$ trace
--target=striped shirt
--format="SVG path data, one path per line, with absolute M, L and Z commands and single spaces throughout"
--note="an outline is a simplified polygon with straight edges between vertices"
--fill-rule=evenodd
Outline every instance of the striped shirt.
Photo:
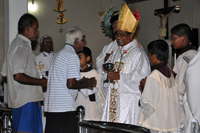
M 47 91 L 45 96 L 44 109 L 45 112 L 60 112 L 75 111 L 77 106 L 75 100 L 75 99 L 77 95 L 77 90 L 73 89 L 68 89 L 66 83 L 67 85 L 67 79 L 71 79 L 76 78 L 78 81 L 80 78 L 80 62 L 78 57 L 75 51 L 72 46 L 68 45 L 65 45 L 65 47 L 55 55 L 51 62 L 48 78 Z

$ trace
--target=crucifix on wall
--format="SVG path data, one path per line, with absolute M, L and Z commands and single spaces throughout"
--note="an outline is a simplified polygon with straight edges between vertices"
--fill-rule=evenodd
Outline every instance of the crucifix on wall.
M 164 7 L 165 8 L 159 9 L 154 10 L 154 14 L 155 16 L 159 16 L 160 18 L 159 34 L 159 38 L 164 40 L 167 39 L 168 39 L 168 17 L 174 12 L 178 12 L 180 8 L 180 7 L 175 6 L 171 7 L 168 7 L 168 0 L 164 0 Z

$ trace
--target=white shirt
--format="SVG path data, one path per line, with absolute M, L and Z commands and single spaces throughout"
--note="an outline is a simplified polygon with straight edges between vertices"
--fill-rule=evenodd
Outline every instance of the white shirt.
M 13 79 L 13 74 L 23 73 L 31 77 L 38 78 L 39 78 L 39 75 L 37 70 L 35 66 L 36 65 L 35 60 L 35 55 L 32 53 L 31 42 L 29 39 L 24 36 L 20 34 L 18 34 L 9 47 L 7 54 L 6 63 L 7 73 L 8 93 L 8 103 L 9 107 L 14 108 L 18 108 L 29 102 L 43 101 L 43 94 L 42 89 L 40 86 L 30 85 L 25 85 L 18 82 Z
M 43 52 L 39 54 L 36 58 L 36 65 L 38 66 L 36 66 L 39 73 L 41 79 L 43 77 L 48 78 L 47 74 L 46 76 L 46 71 L 49 71 L 50 67 L 51 60 L 52 60 L 54 55 L 55 55 L 53 52 L 49 53 L 47 53 L 43 51 Z

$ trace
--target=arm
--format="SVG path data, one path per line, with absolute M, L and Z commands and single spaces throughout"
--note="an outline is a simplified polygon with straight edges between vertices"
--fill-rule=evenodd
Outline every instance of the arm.
M 22 84 L 31 85 L 38 85 L 42 87 L 46 87 L 47 85 L 47 79 L 45 78 L 39 79 L 31 77 L 23 73 L 17 73 L 19 74 L 14 74 L 13 79 L 14 77 L 14 80 Z
M 68 89 L 77 89 L 86 88 L 90 88 L 95 87 L 97 83 L 95 78 L 94 77 L 89 79 L 83 77 L 81 80 L 77 81 L 75 78 L 71 79 L 67 79 L 67 85 Z
M 96 58 L 96 68 L 98 73 L 101 73 L 102 71 L 102 65 L 105 61 L 106 60 L 108 59 L 111 53 L 115 51 L 118 47 L 118 44 L 117 46 L 116 41 L 114 41 L 109 44 L 104 46 L 102 51 L 100 55 Z M 107 52 L 108 56 L 106 58 L 106 54 Z
M 171 15 L 175 10 L 175 8 L 173 8 L 173 10 L 169 13 L 164 16 L 165 17 L 167 17 Z
M 47 85 L 47 79 L 38 79 L 35 77 L 31 76 L 31 75 L 35 75 L 37 74 L 32 74 L 31 72 L 26 72 L 26 68 L 29 63 L 33 63 L 30 65 L 34 65 L 31 67 L 36 67 L 34 62 L 29 62 L 29 60 L 34 58 L 34 56 L 29 53 L 33 51 L 29 51 L 32 49 L 30 49 L 25 46 L 23 47 L 19 47 L 16 52 L 12 53 L 14 54 L 13 56 L 12 63 L 13 75 L 13 79 L 18 82 L 22 84 L 31 85 L 37 85 L 42 87 L 46 87 Z M 29 74 L 27 73 L 30 73 L 30 75 Z
M 178 85 L 178 90 L 182 95 L 184 93 L 185 87 L 184 78 L 186 70 L 187 70 L 188 64 L 181 56 L 180 58 L 182 59 L 180 60 L 176 63 L 175 69 L 174 67 L 174 72 L 176 72 L 176 75 L 175 80 Z
M 96 68 L 99 73 L 101 73 L 102 69 L 101 69 L 104 62 L 104 58 L 106 55 L 105 51 L 106 52 L 107 45 L 105 45 L 102 50 L 100 54 L 96 59 Z
M 147 77 L 143 78 L 140 82 L 139 89 L 141 92 L 142 93 L 143 92 L 146 81 Z
M 7 83 L 7 77 L 6 66 L 6 62 L 5 59 L 2 67 L 2 71 L 1 74 L 3 78 L 3 82 L 6 83 Z

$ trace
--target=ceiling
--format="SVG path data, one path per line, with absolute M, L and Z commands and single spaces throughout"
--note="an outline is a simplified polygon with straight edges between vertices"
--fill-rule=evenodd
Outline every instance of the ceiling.
M 146 0 L 122 0 L 124 1 L 128 4 L 131 3 L 135 3 L 143 1 L 148 1 Z
M 122 0 L 124 1 L 128 4 L 129 3 L 135 3 L 145 1 L 149 1 L 147 0 Z M 181 0 L 171 0 L 175 2 L 179 1 Z M 167 1 L 168 1 L 169 0 L 167 0 Z

